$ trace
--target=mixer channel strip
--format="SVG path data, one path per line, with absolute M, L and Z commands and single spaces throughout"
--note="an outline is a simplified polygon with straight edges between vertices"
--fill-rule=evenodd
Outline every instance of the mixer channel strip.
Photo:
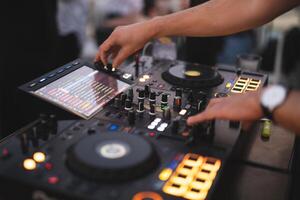
M 251 91 L 255 91 L 259 88 L 261 81 L 262 80 L 255 79 L 244 77 L 239 77 L 237 81 L 235 83 L 231 90 L 232 93 L 243 93 Z
M 180 197 L 191 200 L 205 200 L 220 167 L 221 167 L 221 160 L 211 157 L 204 157 L 197 154 L 186 154 L 185 156 L 172 175 L 169 179 L 165 184 L 163 188 L 163 192 L 170 195 Z

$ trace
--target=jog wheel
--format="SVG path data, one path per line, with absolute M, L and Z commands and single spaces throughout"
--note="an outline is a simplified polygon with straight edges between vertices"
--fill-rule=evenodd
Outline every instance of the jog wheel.
M 103 134 L 93 135 L 85 138 L 74 145 L 68 150 L 67 159 L 67 165 L 74 173 L 85 177 L 86 178 L 96 180 L 103 180 L 111 182 L 114 182 L 130 180 L 149 173 L 158 165 L 159 159 L 152 145 L 140 136 L 130 135 L 122 133 L 101 133 Z
M 186 88 L 209 88 L 214 87 L 220 84 L 224 81 L 223 77 L 218 73 L 218 71 L 210 67 L 196 64 L 183 64 L 179 63 L 169 68 L 167 71 L 163 72 L 162 77 L 164 80 L 173 85 L 174 85 Z

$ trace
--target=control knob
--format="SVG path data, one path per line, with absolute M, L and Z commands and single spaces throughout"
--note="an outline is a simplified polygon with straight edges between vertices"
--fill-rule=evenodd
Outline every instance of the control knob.
M 133 126 L 135 123 L 135 114 L 134 110 L 130 110 L 128 113 L 128 122 L 130 126 Z

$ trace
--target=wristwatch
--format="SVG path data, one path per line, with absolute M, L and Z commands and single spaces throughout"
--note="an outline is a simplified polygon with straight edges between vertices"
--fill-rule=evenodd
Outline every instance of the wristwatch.
M 289 89 L 281 85 L 273 85 L 264 89 L 262 93 L 260 98 L 260 102 L 262 109 L 263 112 L 265 116 L 266 117 L 272 120 L 273 120 L 273 116 L 274 110 L 284 103 L 288 95 L 289 91 Z

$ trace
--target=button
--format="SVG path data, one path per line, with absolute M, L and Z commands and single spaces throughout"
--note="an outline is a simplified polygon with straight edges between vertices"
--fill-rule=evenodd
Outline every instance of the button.
M 232 85 L 230 82 L 227 82 L 225 86 L 228 90 Z
M 155 118 L 154 122 L 158 122 L 157 123 L 161 122 L 162 119 L 160 118 Z
M 135 194 L 133 198 L 131 199 L 134 200 L 163 200 L 163 198 L 158 194 L 154 192 L 140 192 L 136 194 Z
M 37 166 L 35 161 L 32 159 L 25 159 L 23 162 L 23 166 L 25 170 L 31 171 L 36 169 L 36 165 Z
M 111 124 L 108 129 L 110 131 L 117 131 L 119 128 L 119 126 L 115 124 Z
M 151 130 L 155 129 L 155 126 L 151 125 L 150 124 L 147 128 Z
M 182 109 L 179 113 L 179 115 L 184 116 L 187 112 L 187 110 L 186 109 Z
M 43 78 L 39 80 L 40 83 L 44 82 L 46 79 L 47 78 Z
M 157 131 L 162 132 L 166 129 L 165 128 L 160 126 L 160 127 L 157 128 Z
M 10 153 L 8 149 L 6 148 L 2 149 L 2 150 L 0 158 L 4 159 L 10 157 L 11 154 Z
M 79 64 L 79 62 L 77 61 L 75 62 L 71 65 L 75 66 Z
M 126 73 L 121 76 L 125 79 L 130 79 L 132 76 L 132 74 Z
M 36 86 L 37 83 L 32 83 L 28 86 L 31 88 L 35 86 Z
M 140 78 L 139 81 L 139 82 L 143 82 L 142 83 L 146 81 L 144 78 Z
M 150 78 L 150 76 L 146 74 L 147 75 L 143 75 L 143 78 L 146 80 Z
M 158 122 L 154 121 L 153 122 L 152 121 L 150 125 L 153 126 L 157 126 L 158 124 Z
M 173 170 L 169 168 L 164 168 L 166 169 L 163 169 L 159 175 L 159 179 L 162 181 L 167 181 L 171 175 L 173 171 Z
M 44 166 L 46 170 L 52 170 L 53 168 L 53 164 L 49 162 L 47 162 Z
M 45 161 L 46 159 L 46 155 L 42 152 L 36 152 L 33 154 L 33 158 L 37 163 L 41 163 Z
M 69 65 L 64 68 L 67 69 L 68 69 L 72 67 L 72 65 Z
M 65 70 L 63 69 L 64 68 L 60 69 L 57 71 L 57 74 L 61 73 Z
M 51 78 L 55 76 L 54 72 L 53 74 L 48 75 L 48 78 Z
M 48 183 L 51 184 L 57 184 L 59 182 L 59 178 L 56 176 L 52 176 L 48 177 Z
M 154 132 L 150 132 L 148 135 L 151 137 L 155 137 L 156 134 Z
M 168 123 L 163 123 L 159 126 L 165 128 L 168 126 Z

